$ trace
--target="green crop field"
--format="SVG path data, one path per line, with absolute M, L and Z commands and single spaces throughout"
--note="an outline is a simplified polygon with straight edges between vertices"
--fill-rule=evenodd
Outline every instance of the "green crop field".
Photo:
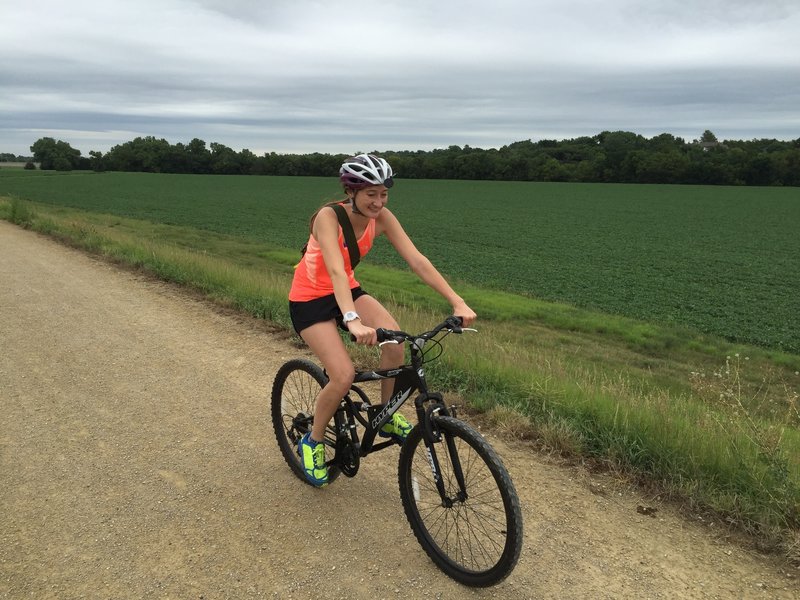
M 456 181 L 400 180 L 391 193 L 390 205 L 420 249 L 449 277 L 494 288 L 657 323 L 676 324 L 731 340 L 800 353 L 800 191 L 796 188 L 767 188 Z M 235 235 L 286 248 L 299 248 L 306 239 L 308 215 L 323 202 L 341 196 L 335 179 L 115 173 L 0 171 L 0 195 Z M 399 265 L 399 258 L 381 242 L 367 260 L 374 264 Z

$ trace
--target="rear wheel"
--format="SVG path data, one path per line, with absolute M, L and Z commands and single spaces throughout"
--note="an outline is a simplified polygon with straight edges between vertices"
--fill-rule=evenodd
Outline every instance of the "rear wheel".
M 273 426 L 280 451 L 292 471 L 305 483 L 312 485 L 306 478 L 297 451 L 298 442 L 305 433 L 311 430 L 316 398 L 319 392 L 328 380 L 319 366 L 305 359 L 295 359 L 284 364 L 277 373 L 273 384 L 271 400 L 271 413 Z M 336 437 L 333 428 L 329 425 L 325 438 L 325 448 L 329 482 L 337 478 L 341 470 L 331 463 L 334 457 Z
M 495 452 L 480 434 L 463 422 L 451 417 L 433 417 L 435 425 L 441 433 L 441 441 L 433 444 L 433 452 L 438 462 L 439 477 L 434 477 L 431 457 L 423 439 L 421 425 L 416 426 L 402 446 L 399 467 L 400 493 L 406 515 L 417 539 L 431 559 L 450 577 L 468 586 L 488 586 L 497 583 L 509 574 L 518 560 L 522 544 L 522 517 L 519 501 L 510 476 Z M 437 478 L 443 483 L 445 492 L 444 501 L 437 487 Z

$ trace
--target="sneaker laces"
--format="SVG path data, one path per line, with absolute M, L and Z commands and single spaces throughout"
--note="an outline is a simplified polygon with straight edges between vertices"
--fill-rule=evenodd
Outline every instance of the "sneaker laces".
M 381 432 L 388 435 L 392 434 L 404 438 L 409 434 L 412 428 L 409 422 L 399 413 L 395 413 L 390 421 L 389 421 L 381 428 Z
M 314 467 L 320 469 L 325 467 L 325 456 L 324 445 L 322 442 L 318 442 L 316 446 L 313 447 L 312 452 L 313 459 L 314 463 Z
M 397 433 L 401 435 L 406 435 L 410 431 L 411 427 L 407 420 L 401 415 L 395 414 L 392 421 L 392 429 Z

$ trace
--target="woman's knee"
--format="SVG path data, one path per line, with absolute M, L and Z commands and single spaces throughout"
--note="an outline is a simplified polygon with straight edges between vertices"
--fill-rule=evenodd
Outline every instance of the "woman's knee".
M 328 372 L 329 380 L 328 385 L 340 395 L 346 394 L 353 382 L 355 375 L 355 371 L 352 363 L 350 366 L 337 368 L 334 372 Z

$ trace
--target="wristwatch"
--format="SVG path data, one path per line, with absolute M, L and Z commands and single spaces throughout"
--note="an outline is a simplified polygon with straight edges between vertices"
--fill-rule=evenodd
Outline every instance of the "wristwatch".
M 354 311 L 348 311 L 343 314 L 343 323 L 346 324 L 354 320 L 360 319 L 359 315 Z

